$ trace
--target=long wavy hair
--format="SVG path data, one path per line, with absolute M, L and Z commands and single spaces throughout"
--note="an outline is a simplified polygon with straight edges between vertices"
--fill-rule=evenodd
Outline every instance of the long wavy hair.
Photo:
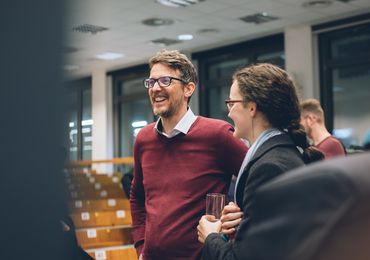
M 237 82 L 244 101 L 249 102 L 256 102 L 257 110 L 264 114 L 266 118 L 272 126 L 288 133 L 296 145 L 302 149 L 302 157 L 305 163 L 309 163 L 324 158 L 323 154 L 317 149 L 309 144 L 306 134 L 303 128 L 300 124 L 300 107 L 296 89 L 292 80 L 284 70 L 274 65 L 266 63 L 262 63 L 246 67 L 239 70 L 233 75 L 233 80 Z

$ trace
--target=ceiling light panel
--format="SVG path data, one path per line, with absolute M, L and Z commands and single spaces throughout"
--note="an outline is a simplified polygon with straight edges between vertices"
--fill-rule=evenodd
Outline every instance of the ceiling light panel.
M 103 52 L 105 53 L 101 53 L 94 56 L 98 59 L 105 60 L 114 60 L 124 57 L 124 54 L 111 52 Z
M 93 25 L 89 24 L 81 24 L 83 25 L 76 26 L 72 28 L 73 31 L 83 33 L 87 33 L 96 34 L 103 31 L 108 30 L 108 28 L 100 26 Z
M 266 13 L 267 12 L 261 12 L 263 13 L 258 13 L 254 14 L 239 18 L 241 20 L 247 23 L 251 23 L 258 24 L 264 23 L 279 19 L 278 17 L 274 16 L 272 16 Z
M 173 39 L 167 38 L 160 38 L 158 39 L 153 40 L 150 42 L 156 45 L 163 46 L 163 47 L 179 43 L 183 42 L 180 40 Z
M 150 18 L 142 21 L 142 22 L 144 25 L 153 26 L 163 26 L 170 25 L 174 23 L 174 20 L 170 19 L 156 18 Z
M 167 6 L 172 7 L 184 7 L 196 4 L 200 2 L 206 1 L 204 0 L 156 0 L 157 3 Z

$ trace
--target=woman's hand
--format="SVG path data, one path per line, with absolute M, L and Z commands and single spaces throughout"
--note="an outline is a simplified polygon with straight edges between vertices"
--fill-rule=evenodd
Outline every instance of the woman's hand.
M 231 202 L 229 204 L 225 206 L 222 212 L 221 221 L 222 225 L 221 226 L 221 232 L 226 235 L 230 235 L 235 233 L 236 232 L 236 228 L 240 223 L 242 219 L 243 213 L 239 207 L 235 204 L 235 203 Z
M 200 219 L 199 224 L 197 227 L 198 233 L 198 238 L 199 242 L 204 243 L 204 242 L 210 233 L 219 233 L 221 229 L 221 224 L 220 220 L 216 220 L 214 216 L 210 215 L 205 215 Z

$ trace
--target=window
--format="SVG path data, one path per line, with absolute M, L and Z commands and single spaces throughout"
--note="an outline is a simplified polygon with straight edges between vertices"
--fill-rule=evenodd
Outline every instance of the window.
M 363 146 L 366 135 L 370 132 L 370 107 L 368 103 L 370 99 L 370 23 L 367 23 L 319 34 L 321 84 L 321 99 L 326 115 L 328 129 L 343 142 L 346 147 L 355 146 Z
M 92 103 L 91 82 L 91 78 L 89 78 L 68 83 L 69 97 L 68 101 L 69 115 L 69 120 L 68 124 L 69 130 L 69 134 L 68 138 L 69 142 L 69 160 L 90 160 L 92 157 L 91 150 L 92 152 Z
M 113 74 L 114 90 L 114 107 L 115 129 L 115 156 L 124 157 L 133 156 L 133 146 L 135 138 L 141 128 L 150 123 L 153 122 L 154 118 L 149 100 L 148 99 L 147 90 L 143 84 L 143 79 L 148 76 L 148 66 L 140 66 L 116 72 Z
M 224 100 L 228 98 L 229 94 L 229 90 L 232 83 L 232 75 L 236 70 L 249 64 L 267 62 L 275 64 L 283 68 L 285 64 L 283 35 L 278 35 L 272 36 L 252 41 L 242 43 L 222 48 L 194 54 L 192 58 L 198 60 L 199 67 L 200 89 L 200 113 L 206 116 L 231 121 L 227 116 L 228 112 L 224 104 Z

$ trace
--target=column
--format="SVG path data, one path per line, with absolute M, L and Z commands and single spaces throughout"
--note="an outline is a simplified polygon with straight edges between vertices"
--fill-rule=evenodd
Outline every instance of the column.
M 284 32 L 285 42 L 285 47 L 286 69 L 293 78 L 297 87 L 299 96 L 303 99 L 310 98 L 319 98 L 318 70 L 318 66 L 315 62 L 314 47 L 311 27 L 308 25 L 300 25 L 302 26 L 287 27 Z

